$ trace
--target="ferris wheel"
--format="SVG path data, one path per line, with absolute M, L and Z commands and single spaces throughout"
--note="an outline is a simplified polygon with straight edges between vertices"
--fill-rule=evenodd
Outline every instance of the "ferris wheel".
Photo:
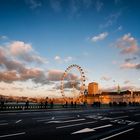
M 69 82 L 69 87 L 67 87 L 71 90 L 69 90 L 71 94 L 75 93 L 77 91 L 78 94 L 77 94 L 79 97 L 83 95 L 84 95 L 85 89 L 85 82 L 86 80 L 85 75 L 83 69 L 79 66 L 75 64 L 68 66 L 64 73 L 63 73 L 61 81 L 61 93 L 63 98 L 65 99 L 66 95 L 67 88 L 66 84 L 67 86 Z M 80 76 L 78 77 L 77 78 L 75 74 L 75 76 L 71 73 L 71 69 L 72 70 L 74 69 L 78 71 L 76 72 L 78 72 Z M 78 88 L 77 86 L 78 84 Z

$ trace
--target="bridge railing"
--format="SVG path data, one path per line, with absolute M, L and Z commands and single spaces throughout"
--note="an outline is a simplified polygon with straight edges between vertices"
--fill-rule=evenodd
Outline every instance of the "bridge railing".
M 25 103 L 5 103 L 2 105 L 0 105 L 0 110 L 27 110 L 42 109 L 49 109 L 56 108 L 54 109 L 65 108 L 79 108 L 84 106 L 82 105 L 78 105 L 80 104 L 75 105 L 67 104 L 69 105 L 59 104 L 47 104 L 47 105 L 39 103 L 29 103 L 28 105 Z
M 120 107 L 135 106 L 140 106 L 140 103 L 135 102 L 127 104 L 125 103 L 116 103 L 102 104 L 98 102 L 94 102 L 93 104 L 66 104 L 68 105 L 64 104 L 55 104 L 47 103 L 49 104 L 41 103 L 28 103 L 30 104 L 22 103 L 8 103 L 0 104 L 0 110 L 28 110 L 43 109 L 53 109 L 68 108 L 103 108 L 116 107 Z

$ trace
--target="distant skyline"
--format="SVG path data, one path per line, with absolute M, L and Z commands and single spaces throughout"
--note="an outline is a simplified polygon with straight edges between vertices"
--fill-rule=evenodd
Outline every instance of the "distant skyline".
M 0 3 L 0 94 L 7 95 L 46 97 L 62 97 L 59 88 L 60 84 L 60 78 L 65 69 L 72 64 L 76 64 L 82 67 L 87 78 L 86 84 L 94 81 L 98 83 L 101 90 L 106 90 L 111 91 L 117 89 L 118 83 L 122 90 L 128 89 L 131 90 L 140 90 L 140 32 L 139 28 L 140 22 L 140 0 L 59 0 L 1 0 Z

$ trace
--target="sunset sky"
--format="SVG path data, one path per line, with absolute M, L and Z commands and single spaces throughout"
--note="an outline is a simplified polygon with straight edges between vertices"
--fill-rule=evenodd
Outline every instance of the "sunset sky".
M 93 81 L 98 82 L 101 90 L 115 90 L 118 84 L 119 84 L 122 90 L 129 89 L 140 90 L 140 0 L 59 0 L 0 0 L 0 94 L 7 95 L 30 96 L 41 97 L 39 96 L 62 97 L 59 89 L 60 81 L 62 74 L 67 67 L 72 64 L 76 64 L 82 67 L 87 78 L 86 84 Z

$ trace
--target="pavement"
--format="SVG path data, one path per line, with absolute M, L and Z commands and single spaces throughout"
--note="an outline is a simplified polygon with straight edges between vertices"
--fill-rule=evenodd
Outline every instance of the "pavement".
M 4 112 L 0 112 L 0 139 L 7 140 L 25 140 L 29 139 L 34 140 L 34 139 L 47 140 L 49 139 L 54 140 L 108 140 L 106 139 L 113 140 L 119 140 L 123 139 L 124 140 L 129 139 L 140 140 L 140 107 L 120 107 L 122 108 L 117 108 L 99 109 L 95 108 L 85 109 L 70 109 L 46 110 L 24 111 L 18 111 Z

